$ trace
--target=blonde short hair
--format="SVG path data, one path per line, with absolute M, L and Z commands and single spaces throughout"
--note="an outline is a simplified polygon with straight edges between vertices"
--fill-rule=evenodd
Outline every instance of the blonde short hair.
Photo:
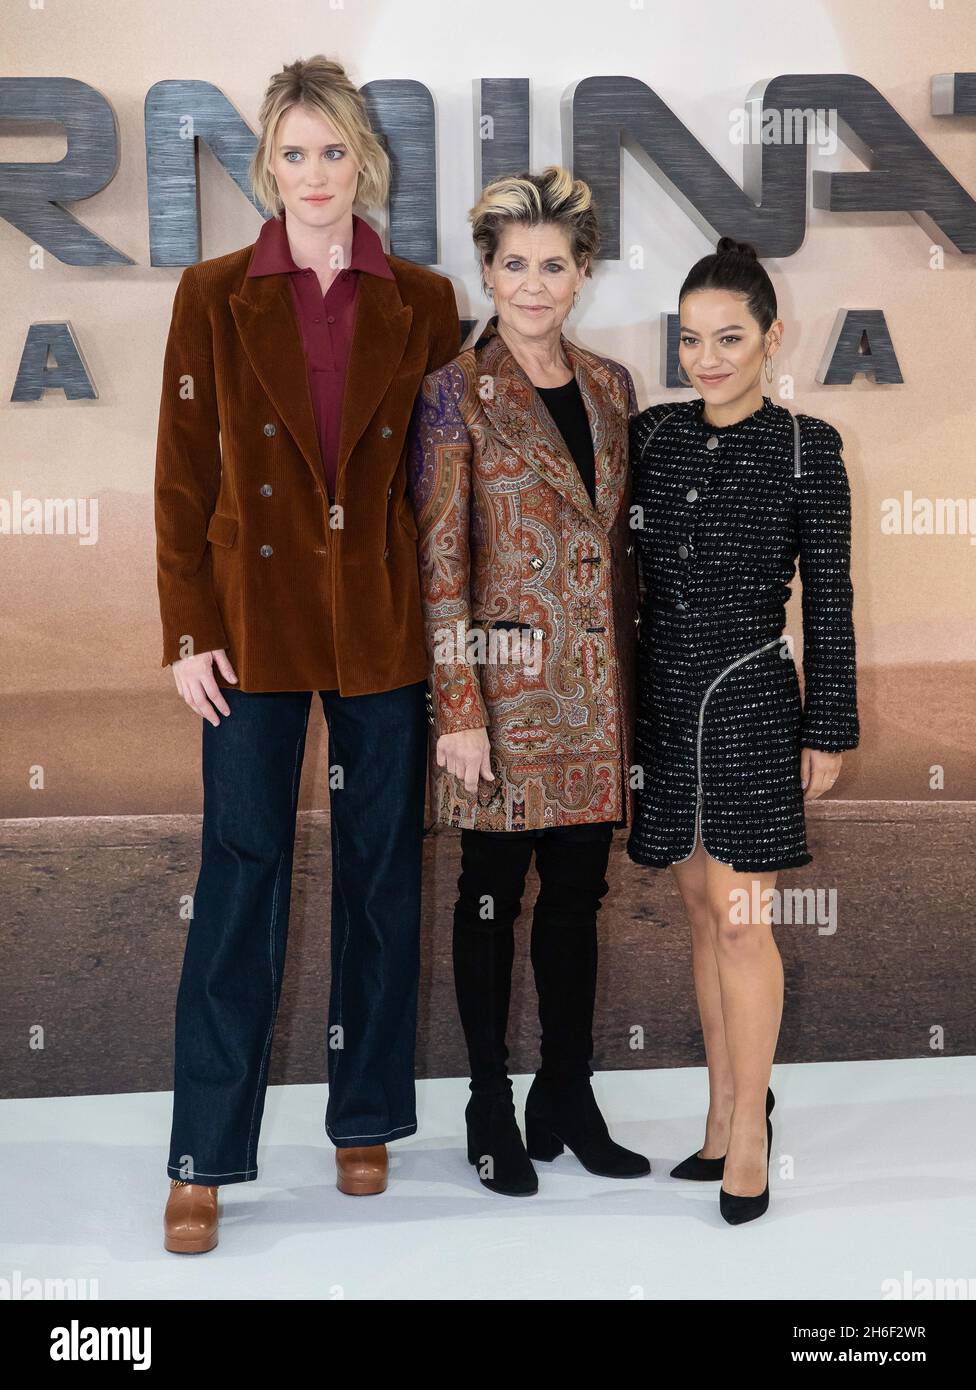
M 592 261 L 600 247 L 599 225 L 590 187 L 561 166 L 548 166 L 538 175 L 528 172 L 500 177 L 486 186 L 478 202 L 468 213 L 474 241 L 479 253 L 483 292 L 487 290 L 484 275 L 484 264 L 491 265 L 502 233 L 507 225 L 518 223 L 530 225 L 550 223 L 563 227 L 568 234 L 573 258 L 578 268 L 586 259 L 586 276 L 592 276 Z
M 371 128 L 365 100 L 339 63 L 318 54 L 286 65 L 270 79 L 259 110 L 260 137 L 249 167 L 249 177 L 254 194 L 265 208 L 280 220 L 284 207 L 270 166 L 276 130 L 281 119 L 292 106 L 301 105 L 325 118 L 335 129 L 362 171 L 358 178 L 356 200 L 364 206 L 382 206 L 386 204 L 390 182 L 390 164 L 388 155 Z

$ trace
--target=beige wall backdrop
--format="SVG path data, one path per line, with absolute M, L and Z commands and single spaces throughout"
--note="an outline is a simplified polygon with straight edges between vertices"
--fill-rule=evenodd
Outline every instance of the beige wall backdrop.
M 381 78 L 412 78 L 430 87 L 437 112 L 440 270 L 452 277 L 462 316 L 485 319 L 465 214 L 476 196 L 474 84 L 484 75 L 531 78 L 533 166 L 563 161 L 559 113 L 575 82 L 592 75 L 631 75 L 653 87 L 728 173 L 741 180 L 741 149 L 730 140 L 730 114 L 759 80 L 789 73 L 848 72 L 874 83 L 963 186 L 976 195 L 976 118 L 937 118 L 930 113 L 930 77 L 976 67 L 976 13 L 970 1 L 816 0 L 751 7 L 705 0 L 694 8 L 602 0 L 581 4 L 417 0 L 332 6 L 317 0 L 199 4 L 197 0 L 24 0 L 3 6 L 0 70 L 4 76 L 77 77 L 103 93 L 117 114 L 121 152 L 116 177 L 100 194 L 70 207 L 79 220 L 135 260 L 131 267 L 91 269 L 64 265 L 47 253 L 34 265 L 28 238 L 0 221 L 3 314 L 0 320 L 0 496 L 98 498 L 98 544 L 80 545 L 76 536 L 0 536 L 3 590 L 0 625 L 1 816 L 95 815 L 199 810 L 199 720 L 184 707 L 160 662 L 152 512 L 154 449 L 162 354 L 178 272 L 149 265 L 143 102 L 150 85 L 165 78 L 214 82 L 253 127 L 266 78 L 285 62 L 320 51 L 343 60 L 358 85 Z M 974 537 L 882 534 L 882 504 L 888 497 L 968 498 L 974 494 L 976 261 L 945 246 L 945 268 L 933 269 L 930 237 L 909 214 L 835 215 L 810 209 L 805 243 L 795 256 L 769 265 L 787 329 L 781 362 L 793 409 L 827 417 L 842 433 L 854 500 L 854 582 L 861 679 L 862 747 L 845 757 L 842 798 L 964 801 L 976 799 Z M 579 342 L 630 367 L 642 406 L 667 394 L 660 383 L 660 313 L 673 309 L 683 275 L 712 245 L 627 153 L 622 160 L 622 260 L 599 264 L 567 331 Z M 899 386 L 822 387 L 814 379 L 839 308 L 884 310 L 905 381 Z M 35 404 L 9 402 L 28 326 L 69 320 L 99 392 L 97 401 L 71 402 L 52 391 Z M 254 241 L 261 219 L 205 149 L 201 156 L 202 255 L 210 258 Z M 66 142 L 53 126 L 26 136 L 0 128 L 0 160 L 60 159 Z M 324 747 L 311 725 L 301 804 L 325 806 Z M 828 158 L 811 151 L 810 169 L 858 170 L 864 166 L 842 146 Z M 629 265 L 634 246 L 644 250 L 643 269 Z M 795 595 L 789 629 L 801 637 Z

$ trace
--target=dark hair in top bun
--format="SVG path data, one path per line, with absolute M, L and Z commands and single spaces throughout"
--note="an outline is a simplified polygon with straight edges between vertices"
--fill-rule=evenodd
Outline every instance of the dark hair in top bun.
M 759 324 L 764 335 L 777 317 L 777 304 L 775 292 L 769 276 L 759 261 L 757 251 L 753 245 L 722 236 L 719 241 L 715 253 L 702 258 L 690 270 L 679 292 L 679 303 L 689 292 L 710 289 L 726 290 L 746 296 L 749 311 Z

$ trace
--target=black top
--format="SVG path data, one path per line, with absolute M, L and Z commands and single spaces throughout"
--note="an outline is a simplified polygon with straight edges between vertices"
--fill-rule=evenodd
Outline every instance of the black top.
M 591 500 L 595 504 L 595 464 L 591 433 L 588 419 L 576 376 L 562 386 L 546 388 L 535 388 L 546 405 L 574 460 Z

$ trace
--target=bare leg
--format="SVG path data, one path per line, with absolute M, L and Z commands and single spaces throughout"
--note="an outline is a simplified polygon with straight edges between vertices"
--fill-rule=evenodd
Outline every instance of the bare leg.
M 766 1095 L 783 1009 L 783 967 L 771 926 L 771 905 L 762 903 L 762 894 L 775 887 L 776 873 L 740 873 L 706 855 L 706 893 L 719 979 L 726 1048 L 733 1081 L 734 1103 L 723 1182 L 726 1192 L 738 1196 L 758 1195 L 766 1185 Z
M 692 857 L 671 867 L 690 922 L 694 981 L 703 1034 L 709 1082 L 709 1102 L 704 1143 L 697 1156 L 705 1159 L 722 1157 L 727 1153 L 734 1100 L 733 1076 L 726 1043 L 719 970 L 706 886 L 706 853 L 699 839 Z

